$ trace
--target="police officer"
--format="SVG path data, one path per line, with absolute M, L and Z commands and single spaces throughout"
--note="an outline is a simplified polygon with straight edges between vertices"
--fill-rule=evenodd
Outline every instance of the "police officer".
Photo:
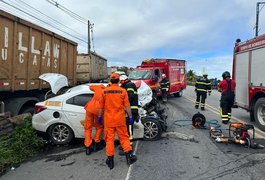
M 132 82 L 130 81 L 126 75 L 121 75 L 120 78 L 121 87 L 125 88 L 127 92 L 129 100 L 132 113 L 132 117 L 135 123 L 139 121 L 138 106 L 138 97 L 136 85 Z M 133 124 L 131 125 L 129 124 L 129 120 L 130 119 L 126 118 L 126 122 L 130 139 L 131 141 L 133 138 Z M 132 141 L 131 144 L 132 146 Z M 120 154 L 122 154 L 121 152 Z
M 162 79 L 160 83 L 160 86 L 162 90 L 162 100 L 163 102 L 167 102 L 168 88 L 169 90 L 170 83 L 168 79 L 167 79 L 165 74 L 162 74 Z
M 221 93 L 220 108 L 220 113 L 222 121 L 225 124 L 227 124 L 231 118 L 231 115 L 232 107 L 234 103 L 235 93 L 234 93 L 236 85 L 236 82 L 229 77 L 231 77 L 229 72 L 227 71 L 226 71 L 222 74 L 223 80 L 219 83 L 218 88 L 218 92 L 219 90 L 222 94 Z
M 211 84 L 207 77 L 208 77 L 208 73 L 204 72 L 206 73 L 203 73 L 203 77 L 198 79 L 196 82 L 195 87 L 196 96 L 197 96 L 195 104 L 195 108 L 198 109 L 201 102 L 201 110 L 204 111 L 205 109 L 205 100 L 207 97 L 207 91 L 210 97 L 211 91 Z

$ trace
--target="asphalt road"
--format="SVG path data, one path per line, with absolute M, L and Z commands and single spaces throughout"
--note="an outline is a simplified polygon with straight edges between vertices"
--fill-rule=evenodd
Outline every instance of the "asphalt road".
M 105 164 L 105 149 L 86 157 L 82 140 L 76 141 L 71 145 L 62 147 L 54 147 L 49 151 L 27 161 L 22 164 L 13 170 L 10 170 L 0 178 L 3 180 L 12 180 L 17 179 L 22 180 L 37 179 L 35 180 L 58 179 L 89 179 L 94 180 L 98 179 L 103 180 L 111 179 L 140 180 L 156 180 L 188 179 L 192 180 L 219 179 L 238 179 L 242 180 L 247 179 L 265 179 L 264 175 L 265 149 L 251 149 L 247 148 L 242 145 L 217 143 L 209 137 L 209 131 L 205 129 L 192 129 L 190 125 L 180 126 L 175 125 L 176 120 L 191 120 L 193 115 L 199 110 L 194 109 L 194 101 L 195 95 L 193 87 L 188 87 L 185 91 L 183 97 L 179 98 L 170 97 L 167 104 L 169 117 L 168 118 L 168 130 L 159 141 L 145 141 L 139 140 L 134 142 L 134 151 L 138 158 L 137 162 L 130 166 L 126 165 L 125 156 L 115 155 L 115 167 L 111 171 Z M 218 120 L 220 123 L 219 108 L 219 104 L 220 94 L 215 90 L 211 96 L 206 99 L 206 111 L 202 112 L 205 116 L 207 120 Z M 249 122 L 249 117 L 248 113 L 240 109 L 233 109 L 233 121 L 244 121 Z M 257 140 L 265 145 L 264 137 L 264 133 L 257 130 L 258 136 Z M 177 133 L 194 137 L 194 140 L 186 140 L 178 136 Z M 227 128 L 227 125 L 222 125 L 222 128 Z M 116 146 L 116 152 L 118 152 L 118 146 Z

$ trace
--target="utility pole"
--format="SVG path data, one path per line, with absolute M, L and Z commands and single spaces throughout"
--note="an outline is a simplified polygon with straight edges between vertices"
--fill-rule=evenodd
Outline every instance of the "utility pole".
M 261 4 L 265 4 L 265 2 L 257 2 L 256 11 L 256 19 L 255 32 L 256 30 L 255 34 L 256 38 L 258 36 L 259 26 L 259 13 L 260 11 L 263 7 L 260 9 L 259 6 Z
M 91 50 L 90 43 L 91 45 L 90 40 L 90 21 L 88 19 L 88 53 L 90 56 L 90 48 Z

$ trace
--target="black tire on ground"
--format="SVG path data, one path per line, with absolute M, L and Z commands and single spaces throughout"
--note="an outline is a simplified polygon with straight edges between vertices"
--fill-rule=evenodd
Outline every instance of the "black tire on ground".
M 48 130 L 48 134 L 50 139 L 54 144 L 61 145 L 68 144 L 73 139 L 74 135 L 74 134 L 71 128 L 68 126 L 64 124 L 53 124 Z
M 182 97 L 183 93 L 183 90 L 181 88 L 180 91 L 176 93 L 174 93 L 174 97 Z
M 34 113 L 34 107 L 26 107 L 24 108 L 21 110 L 20 109 L 20 114 L 27 113 L 31 113 L 32 116 Z
M 152 141 L 160 139 L 162 132 L 162 128 L 159 121 L 156 119 L 150 118 L 146 118 L 141 120 L 144 127 L 144 135 L 143 139 L 147 141 Z
M 257 125 L 261 130 L 265 131 L 265 98 L 263 97 L 261 98 L 259 98 L 256 102 L 254 106 L 254 113 L 255 121 Z
M 255 121 L 254 110 L 250 110 L 250 121 L 254 122 Z

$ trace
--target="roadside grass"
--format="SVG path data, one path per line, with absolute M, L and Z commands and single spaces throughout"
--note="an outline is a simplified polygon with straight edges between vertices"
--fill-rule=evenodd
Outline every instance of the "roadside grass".
M 3 136 L 0 137 L 0 175 L 4 172 L 6 168 L 17 165 L 29 157 L 34 155 L 41 150 L 44 145 L 43 140 L 42 138 L 38 137 L 35 131 L 32 127 L 32 121 L 31 117 L 26 117 L 22 123 L 17 125 L 11 134 Z

